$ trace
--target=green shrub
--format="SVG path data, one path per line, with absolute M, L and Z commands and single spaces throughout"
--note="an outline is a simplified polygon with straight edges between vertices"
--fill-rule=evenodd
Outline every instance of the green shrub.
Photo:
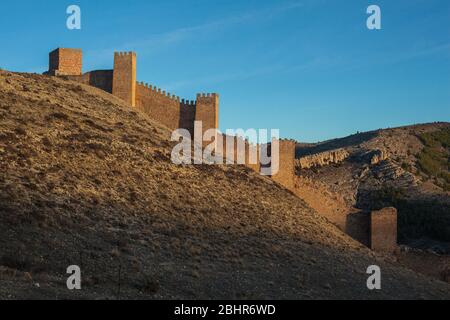
M 450 205 L 433 200 L 411 200 L 406 197 L 407 191 L 403 189 L 385 188 L 376 191 L 370 194 L 372 210 L 377 210 L 386 207 L 392 206 L 398 209 L 398 231 L 400 240 L 427 237 L 442 241 L 450 241 Z
M 440 185 L 445 190 L 450 190 L 450 177 L 449 173 L 450 167 L 450 128 L 446 128 L 438 131 L 426 133 L 419 136 L 424 145 L 424 148 L 417 158 L 418 167 L 425 173 L 430 176 L 436 178 L 444 180 Z
M 409 164 L 405 162 L 402 162 L 402 166 L 401 164 L 402 169 L 406 171 L 410 171 L 410 169 L 411 169 Z

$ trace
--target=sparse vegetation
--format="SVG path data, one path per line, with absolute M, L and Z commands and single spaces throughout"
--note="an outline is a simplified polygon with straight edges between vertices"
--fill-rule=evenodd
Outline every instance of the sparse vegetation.
M 157 293 L 160 289 L 160 285 L 158 281 L 154 277 L 147 274 L 142 274 L 142 280 L 137 287 L 139 289 L 148 294 L 152 295 Z
M 442 130 L 422 134 L 419 137 L 425 146 L 421 153 L 417 156 L 418 167 L 430 177 L 437 179 L 437 184 L 446 191 L 450 191 L 450 172 L 449 174 L 450 166 L 450 127 Z
M 404 162 L 403 161 L 401 166 L 403 170 L 404 169 L 406 171 L 411 171 L 411 167 L 408 163 Z
M 371 194 L 372 209 L 380 209 L 384 207 L 392 206 L 398 209 L 398 220 L 399 236 L 400 240 L 427 237 L 438 240 L 445 241 L 450 241 L 450 205 L 432 200 L 412 200 L 407 198 L 407 190 L 392 188 L 385 188 L 376 191 Z
M 15 255 L 3 255 L 0 259 L 0 265 L 3 266 L 20 271 L 28 271 L 30 270 L 33 263 L 32 263 L 30 259 L 23 257 Z

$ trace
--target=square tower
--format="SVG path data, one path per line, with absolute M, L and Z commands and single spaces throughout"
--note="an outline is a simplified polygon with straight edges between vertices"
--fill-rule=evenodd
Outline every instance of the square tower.
M 294 188 L 295 164 L 295 154 L 296 142 L 292 140 L 288 140 L 282 139 L 281 140 L 273 139 L 272 143 L 268 144 L 268 153 L 271 158 L 270 169 L 272 172 L 271 178 L 275 181 L 286 188 L 292 191 Z M 277 151 L 274 144 L 276 141 L 278 144 L 278 149 Z M 278 152 L 278 155 L 275 153 Z
M 370 235 L 371 249 L 375 251 L 393 253 L 397 246 L 397 210 L 391 207 L 389 208 L 385 208 L 381 210 L 372 212 L 370 222 Z
M 82 51 L 83 50 L 79 49 L 58 48 L 49 54 L 49 74 L 57 76 L 60 75 L 82 75 Z
M 218 130 L 219 124 L 219 95 L 215 93 L 210 93 L 206 94 L 197 94 L 196 108 L 195 117 L 195 121 L 202 122 L 202 136 L 207 130 L 214 129 Z M 205 147 L 212 143 L 204 140 L 203 145 Z M 217 131 L 214 140 L 217 142 Z
M 132 52 L 116 52 L 114 56 L 113 86 L 112 94 L 123 100 L 133 107 L 137 106 L 136 105 L 136 53 Z

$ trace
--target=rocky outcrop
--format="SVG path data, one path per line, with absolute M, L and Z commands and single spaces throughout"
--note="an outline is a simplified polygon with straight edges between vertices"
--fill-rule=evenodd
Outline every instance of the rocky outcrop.
M 364 149 L 361 151 L 353 152 L 352 155 L 353 158 L 360 163 L 369 164 L 373 166 L 377 165 L 389 159 L 389 155 L 387 151 L 381 148 L 379 149 Z
M 383 150 L 376 150 L 372 153 L 370 161 L 371 165 L 374 165 L 379 164 L 379 163 L 388 159 L 387 153 Z
M 350 154 L 344 149 L 339 149 L 337 150 L 329 151 L 321 153 L 305 156 L 297 160 L 297 166 L 301 169 L 308 169 L 314 167 L 320 167 L 332 164 L 337 164 L 342 162 L 349 157 Z
M 382 184 L 390 183 L 395 184 L 396 188 L 409 188 L 417 186 L 419 180 L 412 174 L 410 172 L 406 171 L 392 161 L 389 160 L 382 163 L 378 166 L 372 170 L 374 177 Z

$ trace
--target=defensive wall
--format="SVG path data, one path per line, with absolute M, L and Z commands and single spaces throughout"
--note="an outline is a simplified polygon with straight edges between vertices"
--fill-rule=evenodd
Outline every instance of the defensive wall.
M 62 77 L 98 88 L 116 96 L 143 113 L 172 130 L 187 129 L 194 138 L 194 123 L 199 120 L 202 124 L 202 136 L 208 129 L 219 129 L 219 95 L 215 93 L 200 93 L 196 95 L 196 100 L 182 99 L 174 94 L 150 84 L 137 81 L 137 57 L 135 52 L 114 52 L 114 70 L 97 70 L 84 73 L 82 69 L 83 58 L 81 49 L 58 48 L 49 54 L 49 70 L 44 74 Z M 263 149 L 270 158 L 274 146 L 273 142 L 266 145 L 254 145 L 239 137 L 230 137 L 222 134 L 223 145 L 216 145 L 215 151 L 221 153 L 227 164 L 242 164 L 258 172 L 263 169 L 274 168 L 278 170 L 269 174 L 276 182 L 295 193 L 295 156 L 296 142 L 292 140 L 278 140 L 279 158 L 274 157 L 275 163 L 262 163 L 262 157 Z M 397 236 L 397 216 L 394 207 L 369 214 L 351 217 L 348 232 L 363 243 L 379 251 L 390 251 L 396 246 Z M 239 144 L 246 151 L 242 154 L 237 153 Z M 204 141 L 203 148 L 212 142 Z M 217 136 L 211 141 L 218 141 Z M 316 159 L 311 160 L 315 163 Z

